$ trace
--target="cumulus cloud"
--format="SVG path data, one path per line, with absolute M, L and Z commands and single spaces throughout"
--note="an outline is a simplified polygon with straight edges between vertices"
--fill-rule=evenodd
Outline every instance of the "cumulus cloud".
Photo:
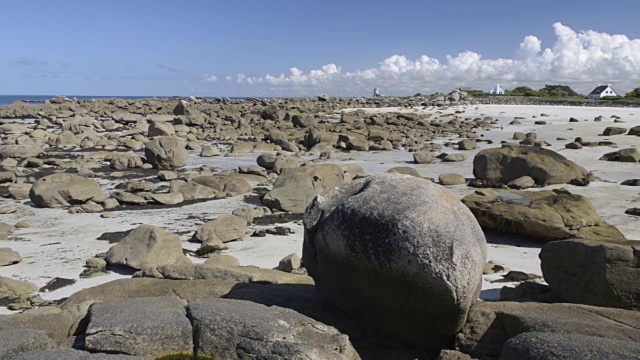
M 218 81 L 218 79 L 216 76 L 212 75 L 204 75 L 201 81 L 204 83 L 214 83 Z
M 238 74 L 234 77 L 228 77 L 228 81 L 243 85 L 262 85 L 262 88 L 283 93 L 313 95 L 322 92 L 339 95 L 356 95 L 368 94 L 373 87 L 379 88 L 386 94 L 411 94 L 418 92 L 448 91 L 456 87 L 469 87 L 487 90 L 499 83 L 508 88 L 523 85 L 535 88 L 550 84 L 563 84 L 572 86 L 577 91 L 586 93 L 599 83 L 612 83 L 619 92 L 625 92 L 640 85 L 640 39 L 630 39 L 624 35 L 612 35 L 591 30 L 578 32 L 560 23 L 555 23 L 553 27 L 556 38 L 554 45 L 545 49 L 540 39 L 533 35 L 526 36 L 515 51 L 512 59 L 488 59 L 475 52 L 466 51 L 453 56 L 447 56 L 443 61 L 424 55 L 414 60 L 398 53 L 383 60 L 376 67 L 346 71 L 336 64 L 327 64 L 320 69 L 307 72 L 293 66 L 287 74 L 252 76 Z

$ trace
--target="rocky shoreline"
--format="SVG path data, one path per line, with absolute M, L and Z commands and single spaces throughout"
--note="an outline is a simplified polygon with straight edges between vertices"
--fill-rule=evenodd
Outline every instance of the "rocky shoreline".
M 459 91 L 433 99 L 329 99 L 211 99 L 77 100 L 53 99 L 42 106 L 19 102 L 0 108 L 0 241 L 6 244 L 0 250 L 0 304 L 15 313 L 0 316 L 0 358 L 153 359 L 180 353 L 187 358 L 264 359 L 460 359 L 637 358 L 640 348 L 640 287 L 637 261 L 638 245 L 637 191 L 640 154 L 634 144 L 640 135 L 640 114 L 616 113 L 619 109 L 587 109 L 488 105 Z M 518 260 L 497 257 L 499 252 L 518 247 L 523 237 L 533 253 L 535 271 L 504 266 Z M 272 252 L 281 261 L 248 262 L 259 251 Z M 27 276 L 30 265 L 50 273 Z M 497 301 L 481 301 L 498 290 Z

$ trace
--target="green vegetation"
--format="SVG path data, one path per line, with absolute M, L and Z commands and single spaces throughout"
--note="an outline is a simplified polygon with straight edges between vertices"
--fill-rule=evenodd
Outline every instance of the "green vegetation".
M 564 85 L 545 85 L 544 87 L 536 91 L 527 86 L 523 86 L 517 87 L 511 90 L 506 92 L 507 95 L 514 96 L 540 97 L 549 98 L 562 98 L 583 97 L 568 86 Z
M 506 95 L 513 96 L 519 96 L 536 97 L 540 97 L 544 95 L 539 92 L 534 90 L 529 87 L 525 86 L 521 86 L 515 88 L 511 90 L 506 91 Z
M 568 86 L 562 85 L 546 85 L 537 92 L 544 94 L 541 96 L 558 97 L 575 97 L 582 96 L 576 92 Z
M 625 95 L 625 98 L 632 99 L 640 99 L 640 88 L 635 88 L 630 92 Z

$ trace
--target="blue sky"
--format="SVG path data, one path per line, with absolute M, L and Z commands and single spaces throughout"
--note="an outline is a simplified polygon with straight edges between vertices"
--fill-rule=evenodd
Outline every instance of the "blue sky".
M 508 88 L 525 84 L 535 88 L 548 84 L 565 83 L 585 93 L 599 83 L 611 83 L 623 93 L 640 85 L 640 29 L 636 22 L 640 1 L 551 1 L 455 0 L 434 2 L 420 1 L 308 1 L 304 0 L 216 1 L 113 0 L 107 1 L 20 1 L 0 0 L 2 45 L 0 49 L 0 94 L 243 96 L 311 96 L 323 93 L 335 96 L 366 96 L 377 86 L 384 95 L 444 92 L 460 86 L 489 90 L 497 82 Z

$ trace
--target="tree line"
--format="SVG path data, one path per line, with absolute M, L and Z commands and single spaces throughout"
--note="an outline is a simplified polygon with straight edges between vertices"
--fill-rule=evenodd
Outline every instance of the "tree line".
M 571 97 L 586 97 L 586 95 L 579 94 L 569 86 L 563 85 L 545 85 L 542 89 L 536 90 L 526 86 L 520 86 L 510 90 L 505 90 L 505 96 L 544 97 L 562 98 Z M 624 98 L 633 99 L 640 99 L 640 87 L 634 89 L 625 95 Z M 474 96 L 484 96 L 489 95 L 488 93 L 480 90 L 471 90 L 467 92 Z M 604 100 L 611 100 L 617 98 L 622 98 L 621 96 L 615 97 L 603 97 Z

